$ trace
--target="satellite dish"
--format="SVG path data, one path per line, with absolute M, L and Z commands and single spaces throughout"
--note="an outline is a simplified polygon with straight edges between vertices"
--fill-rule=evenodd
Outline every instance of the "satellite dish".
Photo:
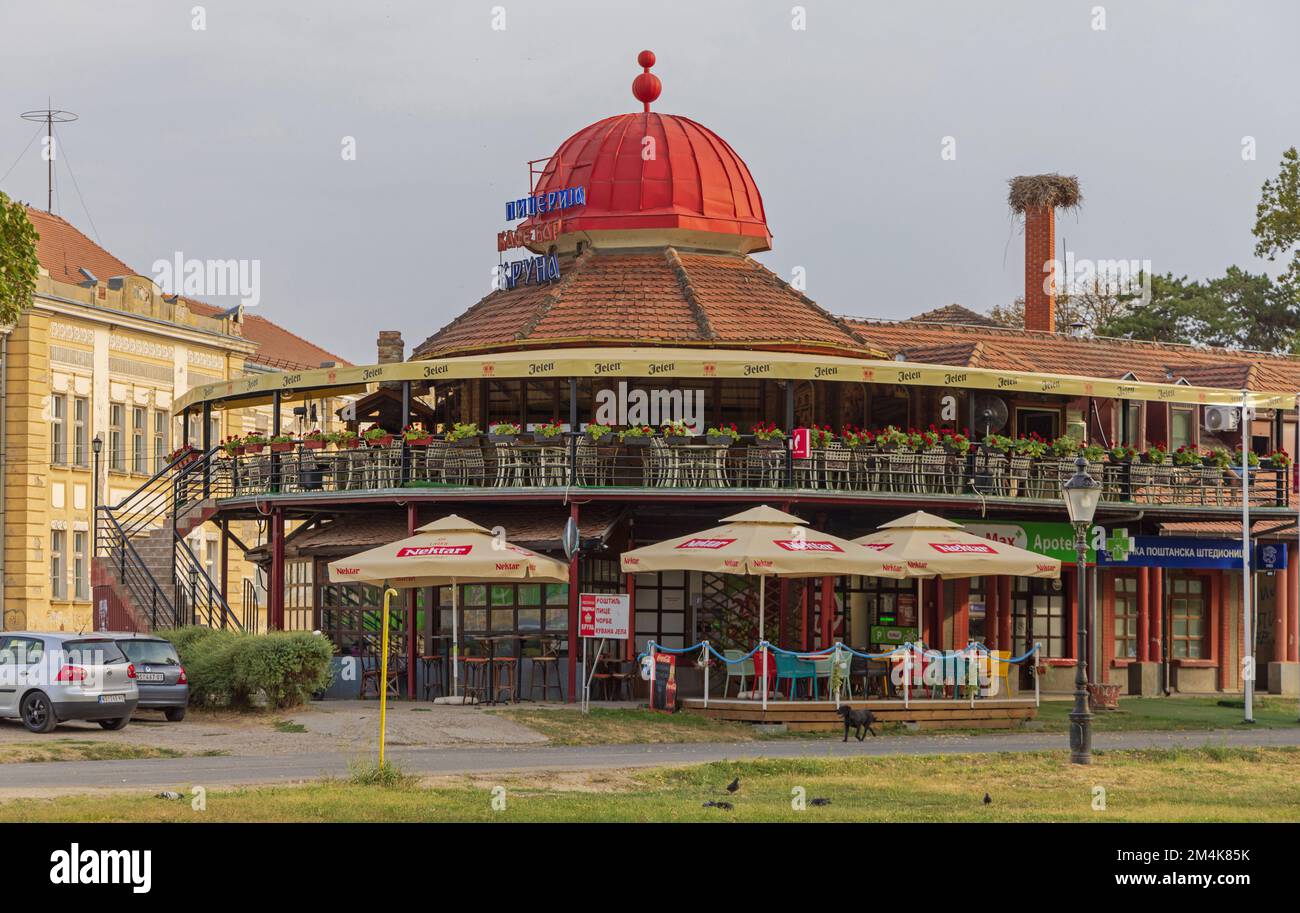
M 572 558 L 579 548 L 579 531 L 578 524 L 571 515 L 566 522 L 562 534 L 562 544 L 567 558 Z
M 1007 404 L 1002 398 L 989 395 L 983 395 L 976 398 L 974 404 L 975 421 L 976 431 L 983 434 L 999 431 L 1005 427 L 1009 414 Z

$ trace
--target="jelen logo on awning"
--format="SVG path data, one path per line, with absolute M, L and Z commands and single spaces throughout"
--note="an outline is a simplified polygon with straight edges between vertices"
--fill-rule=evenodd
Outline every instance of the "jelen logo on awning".
M 460 556 L 469 554 L 474 547 L 469 544 L 462 545 L 436 545 L 412 547 L 406 547 L 399 549 L 396 558 L 421 557 Z

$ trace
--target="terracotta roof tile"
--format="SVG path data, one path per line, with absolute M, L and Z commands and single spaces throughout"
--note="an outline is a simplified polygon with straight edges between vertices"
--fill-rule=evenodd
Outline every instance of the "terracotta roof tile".
M 920 314 L 908 319 L 917 322 L 973 326 L 1004 327 L 1002 323 L 987 315 L 978 313 L 955 303 Z
M 903 321 L 876 321 L 846 318 L 872 346 L 908 360 L 939 364 L 1115 378 L 1130 376 L 1142 381 L 1166 383 L 1182 378 L 1192 385 L 1272 391 L 1300 390 L 1300 358 L 1247 351 L 1179 345 L 1136 340 L 1070 336 L 1019 329 L 923 322 L 919 318 Z
M 414 358 L 511 349 L 542 345 L 562 346 L 607 344 L 779 346 L 798 350 L 865 353 L 865 346 L 853 327 L 831 315 L 750 258 L 738 255 L 679 252 L 671 248 L 641 252 L 587 252 L 580 256 L 561 256 L 561 280 L 546 286 L 527 285 L 492 293 L 415 348 Z
M 78 284 L 88 281 L 80 268 L 85 268 L 100 282 L 120 276 L 143 275 L 107 251 L 60 216 L 27 207 L 27 214 L 39 236 L 37 247 L 39 261 L 55 281 Z M 245 314 L 242 326 L 243 337 L 257 344 L 258 348 L 246 361 L 277 368 L 300 369 L 319 367 L 322 361 L 332 361 L 345 366 L 347 361 L 308 341 L 266 318 Z M 194 313 L 209 317 L 223 313 L 226 309 L 193 299 L 183 298 L 184 303 Z

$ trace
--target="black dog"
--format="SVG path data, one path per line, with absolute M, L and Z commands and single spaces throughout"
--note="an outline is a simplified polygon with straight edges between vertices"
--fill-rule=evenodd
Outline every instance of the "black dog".
M 876 734 L 872 728 L 876 721 L 873 712 L 868 709 L 855 710 L 847 705 L 841 705 L 836 712 L 844 719 L 844 742 L 847 742 L 850 729 L 854 729 L 857 740 L 861 742 L 865 739 L 863 728 L 875 738 Z

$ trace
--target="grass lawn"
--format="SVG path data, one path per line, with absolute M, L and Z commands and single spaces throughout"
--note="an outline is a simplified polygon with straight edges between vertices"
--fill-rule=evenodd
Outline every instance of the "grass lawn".
M 134 793 L 0 801 L 0 821 L 284 822 L 289 821 L 519 822 L 900 821 L 1300 821 L 1300 749 L 1188 749 L 1098 752 L 1091 767 L 1070 765 L 1064 753 L 746 761 L 635 771 L 598 771 L 442 778 L 426 783 L 408 777 L 386 786 L 334 779 L 308 785 L 207 791 L 205 811 L 192 810 L 189 792 L 179 802 Z M 505 810 L 493 810 L 494 789 L 504 789 Z M 792 809 L 793 791 L 802 788 L 806 809 Z M 742 785 L 735 795 L 726 794 L 724 786 L 738 775 Z M 1094 809 L 1098 787 L 1105 789 L 1105 810 Z M 702 806 L 716 799 L 733 803 L 731 810 Z M 813 806 L 812 799 L 830 799 L 829 804 Z
M 48 740 L 0 744 L 0 763 L 12 763 L 50 761 L 100 760 L 121 760 L 182 757 L 184 753 L 173 749 L 119 742 L 60 738 Z
M 716 720 L 689 713 L 664 714 L 647 710 L 592 707 L 586 717 L 577 709 L 512 709 L 494 711 L 499 715 L 526 726 L 544 735 L 554 743 L 561 745 L 668 743 L 699 742 L 729 742 L 752 741 L 758 736 L 750 724 Z
M 1262 728 L 1300 728 L 1297 700 L 1293 698 L 1255 698 L 1254 715 L 1257 722 L 1252 726 L 1242 722 L 1243 711 L 1240 697 L 1235 700 L 1236 706 L 1220 706 L 1219 701 L 1231 703 L 1234 699 L 1227 697 L 1158 698 L 1120 697 L 1120 710 L 1093 715 L 1093 731 L 1245 729 Z M 1073 701 L 1042 701 L 1038 714 L 1039 728 L 1049 731 L 1068 731 L 1068 717 Z

